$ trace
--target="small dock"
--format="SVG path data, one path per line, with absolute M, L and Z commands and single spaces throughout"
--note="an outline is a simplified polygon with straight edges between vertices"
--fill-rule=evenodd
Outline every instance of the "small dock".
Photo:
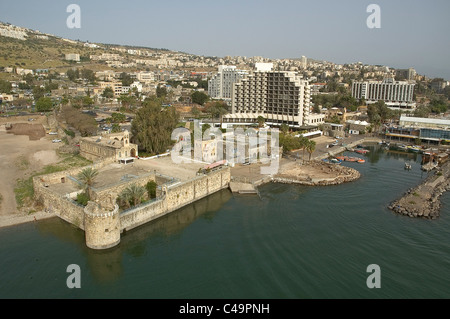
M 258 195 L 258 191 L 254 185 L 249 183 L 237 182 L 230 182 L 229 185 L 230 189 L 233 193 L 244 194 Z

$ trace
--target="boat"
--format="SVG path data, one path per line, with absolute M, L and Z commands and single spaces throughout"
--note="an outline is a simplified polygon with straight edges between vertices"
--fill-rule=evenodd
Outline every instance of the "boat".
M 423 150 L 418 146 L 407 146 L 407 149 L 412 152 L 419 153 Z
M 365 160 L 363 159 L 358 159 L 357 162 L 360 163 L 365 163 Z
M 361 159 L 357 157 L 350 157 L 346 160 L 349 162 L 356 162 Z
M 359 148 L 355 150 L 356 153 L 361 154 L 365 154 L 369 152 L 370 151 L 365 149 Z
M 411 164 L 407 163 L 405 163 L 405 167 L 403 167 L 407 170 L 411 170 L 412 168 Z
M 400 150 L 404 150 L 404 151 L 408 150 L 407 146 L 403 144 L 401 144 L 396 147 Z
M 330 160 L 330 163 L 335 164 L 340 164 L 343 162 L 337 159 L 338 158 L 334 158 Z
M 345 161 L 349 158 L 346 156 L 339 156 L 335 158 L 339 160 L 341 161 Z

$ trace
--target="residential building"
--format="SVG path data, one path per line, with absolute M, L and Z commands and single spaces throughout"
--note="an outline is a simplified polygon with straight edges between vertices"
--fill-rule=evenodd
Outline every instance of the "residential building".
M 416 72 L 414 68 L 411 68 L 407 69 L 400 69 L 396 70 L 396 74 L 400 79 L 410 81 L 414 81 L 416 76 Z
M 71 53 L 69 54 L 65 54 L 65 60 L 70 61 L 74 61 L 79 62 L 80 60 L 80 54 Z
M 303 56 L 301 58 L 301 67 L 304 69 L 308 68 L 307 67 L 307 57 Z
M 144 83 L 150 83 L 155 81 L 155 76 L 153 72 L 139 72 L 137 73 L 136 74 L 136 79 L 141 82 Z
M 384 101 L 388 107 L 395 109 L 413 109 L 417 106 L 413 100 L 415 83 L 408 81 L 396 81 L 392 79 L 386 79 L 382 81 L 373 81 L 353 82 L 352 89 L 352 96 L 357 99 L 365 99 L 366 103 L 371 104 L 380 101 Z
M 248 74 L 248 72 L 243 70 L 239 70 L 234 66 L 221 65 L 218 69 L 218 73 L 213 76 L 208 83 L 208 94 L 211 98 L 216 99 L 221 99 L 231 101 L 232 94 L 233 84 L 237 82 Z

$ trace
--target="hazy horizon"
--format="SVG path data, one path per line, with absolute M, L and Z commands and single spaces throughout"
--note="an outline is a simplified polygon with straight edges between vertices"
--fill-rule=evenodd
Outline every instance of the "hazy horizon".
M 353 0 L 312 2 L 281 0 L 277 1 L 231 0 L 226 2 L 214 3 L 203 0 L 191 1 L 172 0 L 164 2 L 137 0 L 127 2 L 105 1 L 56 1 L 52 0 L 32 1 L 18 1 L 0 4 L 0 20 L 5 22 L 74 40 L 165 49 L 204 56 L 261 56 L 272 59 L 299 58 L 303 55 L 309 58 L 341 64 L 359 62 L 371 65 L 383 65 L 394 68 L 415 68 L 420 75 L 450 79 L 450 65 L 447 60 L 450 55 L 450 45 L 445 32 L 450 29 L 450 22 L 446 15 L 450 12 L 450 2 L 446 0 L 434 0 L 426 2 L 417 0 L 401 1 L 365 1 Z M 69 29 L 66 24 L 67 16 L 66 7 L 72 3 L 78 4 L 81 9 L 81 28 Z M 366 22 L 370 14 L 365 11 L 370 3 L 378 4 L 381 9 L 381 29 L 368 29 Z

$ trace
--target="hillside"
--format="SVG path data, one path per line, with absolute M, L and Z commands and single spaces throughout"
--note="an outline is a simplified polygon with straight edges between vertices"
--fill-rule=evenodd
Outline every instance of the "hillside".
M 9 25 L 0 22 L 0 68 L 7 67 L 14 67 L 26 69 L 52 69 L 56 71 L 63 72 L 72 67 L 77 66 L 87 66 L 94 71 L 99 70 L 103 70 L 108 68 L 105 64 L 99 61 L 90 61 L 89 57 L 92 55 L 100 55 L 105 53 L 112 54 L 118 54 L 126 59 L 137 57 L 118 50 L 124 51 L 133 49 L 140 50 L 145 50 L 151 54 L 160 52 L 171 53 L 168 50 L 116 45 L 110 44 L 98 44 L 99 48 L 92 48 L 85 45 L 85 43 L 61 38 L 53 35 L 43 34 L 38 31 L 28 29 Z M 65 60 L 65 55 L 73 53 L 79 54 L 81 59 L 80 63 Z

